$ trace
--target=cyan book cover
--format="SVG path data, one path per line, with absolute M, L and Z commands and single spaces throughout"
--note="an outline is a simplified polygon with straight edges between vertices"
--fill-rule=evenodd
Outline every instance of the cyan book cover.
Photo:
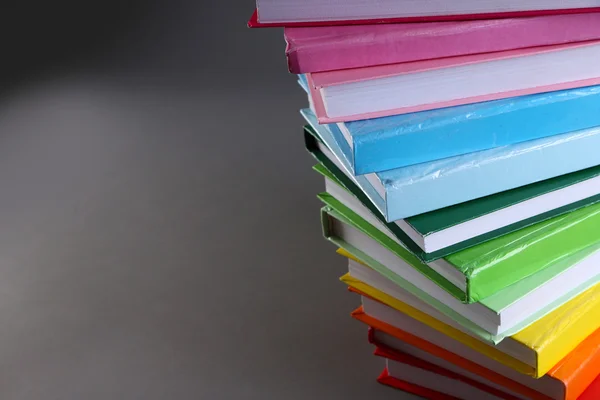
M 589 129 L 526 142 L 392 170 L 379 173 L 356 176 L 355 181 L 385 217 L 387 222 L 403 219 L 516 188 L 562 175 L 600 165 L 600 127 Z M 304 117 L 344 169 L 350 173 L 349 146 L 341 137 L 341 131 L 328 130 L 326 126 L 319 124 L 311 110 L 301 110 Z
M 317 138 L 314 132 L 310 127 L 306 126 L 304 132 L 307 149 L 319 163 L 313 169 L 327 179 L 350 193 L 373 215 L 409 250 L 424 262 L 430 262 L 503 235 L 595 203 L 600 202 L 600 194 L 534 216 L 505 226 L 448 247 L 432 252 L 428 252 L 423 249 L 406 234 L 399 225 L 394 222 L 389 223 L 385 221 L 384 217 L 357 185 L 326 157 L 321 153 L 316 144 Z M 490 196 L 412 217 L 403 220 L 424 237 L 470 220 L 542 195 L 600 176 L 600 166 L 597 166 L 522 187 Z
M 523 142 L 594 127 L 600 125 L 600 85 L 576 89 L 546 93 L 402 115 L 337 124 L 344 133 L 343 137 L 350 145 L 350 167 L 356 175 L 383 171 Z

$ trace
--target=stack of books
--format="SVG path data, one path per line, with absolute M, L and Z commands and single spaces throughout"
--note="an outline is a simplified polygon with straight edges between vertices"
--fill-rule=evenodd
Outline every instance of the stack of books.
M 600 399 L 600 0 L 376 0 L 260 0 L 249 26 L 284 26 L 289 68 L 308 97 L 310 106 L 302 111 L 306 148 L 318 162 L 314 170 L 324 178 L 326 191 L 317 196 L 322 200 L 321 220 L 324 235 L 348 261 L 348 273 L 340 279 L 363 301 L 351 316 L 368 327 L 368 338 L 385 364 L 379 382 L 429 399 Z

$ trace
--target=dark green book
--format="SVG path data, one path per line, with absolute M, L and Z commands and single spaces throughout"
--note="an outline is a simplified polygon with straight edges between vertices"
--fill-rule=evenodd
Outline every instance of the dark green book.
M 353 175 L 344 169 L 311 127 L 305 126 L 305 143 L 308 150 L 321 164 L 314 169 L 326 178 L 326 190 L 332 195 L 365 219 L 374 217 L 391 231 L 401 243 L 423 261 L 431 262 L 468 248 L 532 225 L 595 203 L 600 202 L 600 166 L 583 170 L 453 206 L 390 223 L 386 222 L 383 216 L 366 195 L 353 181 Z

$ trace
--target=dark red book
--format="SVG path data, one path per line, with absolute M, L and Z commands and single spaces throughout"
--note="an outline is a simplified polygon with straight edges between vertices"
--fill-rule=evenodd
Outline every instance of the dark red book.
M 572 5 L 562 0 L 548 0 L 536 3 L 546 7 L 535 9 L 522 9 L 527 6 L 532 7 L 529 1 L 507 0 L 503 1 L 512 4 L 512 8 L 489 10 L 482 9 L 465 12 L 461 10 L 452 11 L 452 7 L 447 13 L 441 14 L 433 10 L 424 10 L 417 14 L 413 13 L 407 14 L 401 1 L 394 2 L 389 6 L 386 1 L 373 2 L 364 0 L 351 0 L 352 3 L 358 3 L 357 7 L 345 7 L 338 2 L 334 5 L 332 0 L 290 0 L 283 2 L 268 0 L 268 5 L 261 5 L 266 0 L 258 0 L 259 8 L 255 11 L 248 24 L 250 28 L 267 27 L 307 27 L 341 25 L 362 25 L 405 22 L 428 22 L 493 19 L 547 15 L 583 13 L 600 11 L 600 3 L 596 0 L 582 0 L 577 2 L 578 8 L 559 8 Z M 436 2 L 420 2 L 427 6 L 431 3 L 434 8 Z M 546 3 L 553 4 L 551 8 Z

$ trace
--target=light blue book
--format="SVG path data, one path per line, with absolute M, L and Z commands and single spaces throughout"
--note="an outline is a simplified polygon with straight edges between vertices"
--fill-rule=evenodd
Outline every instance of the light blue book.
M 354 176 L 350 171 L 350 146 L 343 138 L 342 132 L 334 125 L 319 125 L 314 114 L 310 109 L 302 110 L 303 116 L 316 132 L 324 144 L 323 153 L 342 170 L 346 171 L 380 211 L 388 222 L 406 218 L 490 195 L 594 166 L 600 165 L 600 127 L 540 139 L 415 165 L 377 173 Z
M 357 175 L 388 170 L 441 159 L 584 129 L 600 126 L 600 85 L 583 88 L 540 94 L 388 117 L 336 124 L 350 148 L 348 155 L 352 172 Z M 306 78 L 300 75 L 300 85 L 308 91 Z

